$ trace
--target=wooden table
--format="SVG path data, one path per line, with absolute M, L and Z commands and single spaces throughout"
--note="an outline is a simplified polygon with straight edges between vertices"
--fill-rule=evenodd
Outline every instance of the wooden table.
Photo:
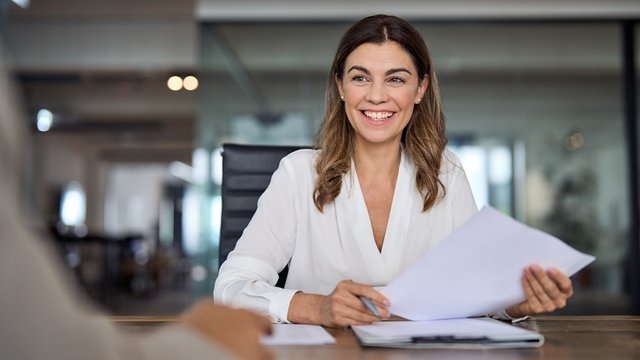
M 459 350 L 417 350 L 364 348 L 360 346 L 350 329 L 327 329 L 337 340 L 337 344 L 318 346 L 278 346 L 271 348 L 277 359 L 446 359 L 584 359 L 640 359 L 640 316 L 540 316 L 517 325 L 543 333 L 546 342 L 542 347 L 534 349 Z M 163 324 L 176 321 L 171 317 L 115 317 L 114 321 L 125 326 L 129 330 L 135 332 L 144 332 Z

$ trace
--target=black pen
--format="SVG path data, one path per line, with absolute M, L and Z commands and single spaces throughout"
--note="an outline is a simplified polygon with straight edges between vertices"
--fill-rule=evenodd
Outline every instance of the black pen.
M 374 315 L 379 318 L 381 318 L 381 314 L 380 313 L 375 305 L 372 300 L 364 296 L 358 295 L 358 297 L 369 311 Z

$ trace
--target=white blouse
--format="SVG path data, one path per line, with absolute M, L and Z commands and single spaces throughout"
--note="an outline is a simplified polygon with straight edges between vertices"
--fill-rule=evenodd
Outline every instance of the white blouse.
M 407 155 L 403 152 L 391 210 L 381 252 L 377 249 L 367 209 L 354 167 L 343 178 L 341 191 L 335 201 L 324 206 L 324 213 L 318 210 L 312 200 L 316 176 L 315 165 L 318 150 L 299 150 L 284 158 L 273 175 L 270 184 L 258 201 L 257 211 L 220 270 L 214 289 L 215 300 L 232 306 L 249 308 L 271 317 L 274 322 L 286 322 L 290 301 L 297 291 L 326 295 L 331 293 L 339 281 L 347 279 L 372 286 L 384 286 L 468 219 L 477 209 L 466 175 L 457 157 L 449 151 L 444 151 L 440 177 L 446 189 L 446 196 L 427 212 L 422 212 L 423 201 L 415 185 L 415 167 Z M 275 286 L 279 273 L 288 264 L 289 270 L 284 290 Z

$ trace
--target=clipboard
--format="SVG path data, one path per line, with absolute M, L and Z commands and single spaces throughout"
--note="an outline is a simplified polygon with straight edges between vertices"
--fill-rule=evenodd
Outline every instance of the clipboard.
M 367 347 L 408 348 L 413 349 L 488 349 L 511 348 L 534 348 L 542 346 L 545 338 L 539 333 L 486 317 L 481 318 L 472 318 L 424 321 L 385 321 L 369 325 L 360 325 L 351 327 L 361 345 Z

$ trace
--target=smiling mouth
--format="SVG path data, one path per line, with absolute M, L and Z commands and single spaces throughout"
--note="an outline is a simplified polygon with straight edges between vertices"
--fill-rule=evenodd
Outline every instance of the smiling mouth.
M 364 115 L 370 119 L 371 119 L 375 121 L 380 121 L 385 120 L 391 117 L 395 113 L 391 112 L 381 112 L 367 111 L 363 111 Z

